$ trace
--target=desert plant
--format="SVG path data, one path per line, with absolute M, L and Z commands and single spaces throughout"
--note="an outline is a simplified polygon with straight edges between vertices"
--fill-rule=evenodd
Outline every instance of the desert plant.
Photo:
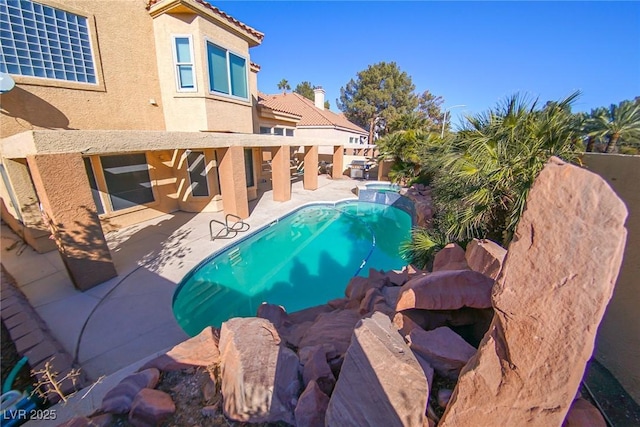
M 589 130 L 588 135 L 595 138 L 600 138 L 606 141 L 604 152 L 609 153 L 616 153 L 618 150 L 618 142 L 628 140 L 636 140 L 640 139 L 640 103 L 625 100 L 617 105 L 613 104 L 607 109 L 602 108 L 595 111 L 589 121 Z
M 412 242 L 405 247 L 405 251 L 415 262 L 427 264 L 436 247 L 455 241 L 463 244 L 473 238 L 487 238 L 507 246 L 512 237 L 519 219 L 524 210 L 526 199 L 535 179 L 551 156 L 558 156 L 566 161 L 579 163 L 583 148 L 581 132 L 569 108 L 579 94 L 575 93 L 564 99 L 538 108 L 538 102 L 515 94 L 496 107 L 478 115 L 467 117 L 464 126 L 449 140 L 441 141 L 439 146 L 431 146 L 429 158 L 423 157 L 422 168 L 434 173 L 433 190 L 435 216 L 432 230 L 414 232 Z

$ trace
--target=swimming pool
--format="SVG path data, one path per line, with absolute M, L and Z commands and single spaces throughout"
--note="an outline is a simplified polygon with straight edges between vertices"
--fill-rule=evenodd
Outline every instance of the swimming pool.
M 192 337 L 209 325 L 218 327 L 226 320 L 232 317 L 255 315 L 258 306 L 263 302 L 281 305 L 290 312 L 325 303 L 331 299 L 343 297 L 346 285 L 354 275 L 367 275 L 369 268 L 388 270 L 401 268 L 406 263 L 399 254 L 399 245 L 410 237 L 411 215 L 400 209 L 375 203 L 356 201 L 348 201 L 335 204 L 318 204 L 302 207 L 233 245 L 207 258 L 186 275 L 174 293 L 173 310 L 178 324 Z
M 394 184 L 389 182 L 384 182 L 378 181 L 364 184 L 365 189 L 370 190 L 375 190 L 385 192 L 399 192 L 400 188 L 401 188 L 398 184 Z

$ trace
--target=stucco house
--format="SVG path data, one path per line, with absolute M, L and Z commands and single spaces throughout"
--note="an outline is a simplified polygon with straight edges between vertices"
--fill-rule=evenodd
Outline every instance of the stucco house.
M 318 86 L 314 91 L 314 102 L 294 92 L 290 93 L 268 94 L 258 93 L 258 108 L 259 130 L 261 134 L 284 135 L 300 138 L 320 138 L 333 141 L 335 145 L 343 146 L 344 154 L 348 156 L 343 163 L 347 164 L 352 158 L 374 157 L 375 145 L 369 144 L 368 139 L 368 131 L 349 121 L 344 115 L 325 109 L 325 90 Z M 320 155 L 334 154 L 329 151 L 329 147 L 321 147 Z
M 265 35 L 202 0 L 120 0 L 116 2 L 85 0 L 72 1 L 41 0 L 0 3 L 0 71 L 15 80 L 15 88 L 1 94 L 0 187 L 2 219 L 39 253 L 58 249 L 77 288 L 87 289 L 117 275 L 103 233 L 110 227 L 122 227 L 177 210 L 193 212 L 221 210 L 245 218 L 249 215 L 248 201 L 256 197 L 262 154 L 267 151 L 271 158 L 271 180 L 274 200 L 291 199 L 290 162 L 292 147 L 303 147 L 305 164 L 318 164 L 318 147 L 328 145 L 335 164 L 342 165 L 343 142 L 312 135 L 302 138 L 260 134 L 257 79 L 260 66 L 251 61 L 250 50 L 261 43 Z M 317 189 L 317 174 L 304 174 L 304 189 Z

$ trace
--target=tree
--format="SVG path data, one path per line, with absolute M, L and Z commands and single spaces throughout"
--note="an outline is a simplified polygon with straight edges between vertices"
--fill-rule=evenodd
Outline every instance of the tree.
M 303 96 L 308 99 L 312 101 L 315 99 L 315 95 L 313 92 L 314 87 L 312 86 L 310 82 L 304 81 L 305 82 L 298 83 L 293 91 L 298 94 Z
M 405 72 L 401 71 L 395 62 L 381 62 L 370 66 L 365 70 L 358 72 L 355 80 L 351 79 L 346 86 L 340 88 L 340 97 L 337 102 L 338 108 L 345 113 L 346 118 L 369 131 L 369 141 L 374 141 L 374 134 L 385 135 L 388 131 L 387 127 L 398 115 L 412 112 L 418 105 L 418 98 L 413 92 L 415 88 L 409 75 Z
M 315 94 L 314 92 L 315 86 L 312 86 L 310 82 L 304 81 L 295 86 L 293 92 L 297 93 L 306 98 L 312 101 L 315 101 Z M 324 109 L 330 109 L 330 105 L 328 100 L 325 100 L 324 105 Z
M 463 243 L 473 238 L 488 238 L 506 246 L 512 238 L 518 222 L 524 210 L 526 199 L 535 179 L 551 156 L 557 156 L 569 162 L 578 162 L 583 149 L 582 134 L 570 109 L 571 105 L 578 96 L 578 91 L 563 100 L 547 104 L 540 109 L 537 102 L 514 95 L 496 107 L 478 115 L 466 118 L 466 122 L 461 130 L 442 141 L 439 150 L 431 153 L 432 170 L 438 171 L 433 184 L 434 230 L 419 230 L 414 232 L 414 241 L 405 247 L 407 253 L 417 256 L 431 256 L 435 248 L 446 242 L 458 241 Z M 430 260 L 424 258 L 415 260 L 419 264 L 425 265 Z
M 297 93 L 306 98 L 313 101 L 315 96 L 314 92 L 314 88 L 311 84 L 311 83 L 307 81 L 303 81 L 297 85 L 293 91 L 293 92 Z
M 444 116 L 441 107 L 444 102 L 444 98 L 441 96 L 435 96 L 426 89 L 418 98 L 418 110 L 423 116 L 427 120 L 426 127 L 430 132 L 437 132 L 441 127 Z
M 283 93 L 291 89 L 291 88 L 287 80 L 286 79 L 282 79 L 277 85 L 278 89 L 283 91 Z
M 589 123 L 589 136 L 597 138 L 602 138 L 606 143 L 604 153 L 614 153 L 618 151 L 618 142 L 628 140 L 636 140 L 640 138 L 640 103 L 625 100 L 617 105 L 613 104 L 607 109 L 598 109 L 598 114 L 592 117 Z

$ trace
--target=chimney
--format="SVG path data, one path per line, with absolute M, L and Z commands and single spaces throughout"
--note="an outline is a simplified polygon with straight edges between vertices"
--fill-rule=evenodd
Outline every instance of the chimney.
M 324 110 L 325 98 L 325 92 L 323 88 L 319 86 L 315 88 L 314 89 L 314 103 L 316 107 L 322 110 Z

